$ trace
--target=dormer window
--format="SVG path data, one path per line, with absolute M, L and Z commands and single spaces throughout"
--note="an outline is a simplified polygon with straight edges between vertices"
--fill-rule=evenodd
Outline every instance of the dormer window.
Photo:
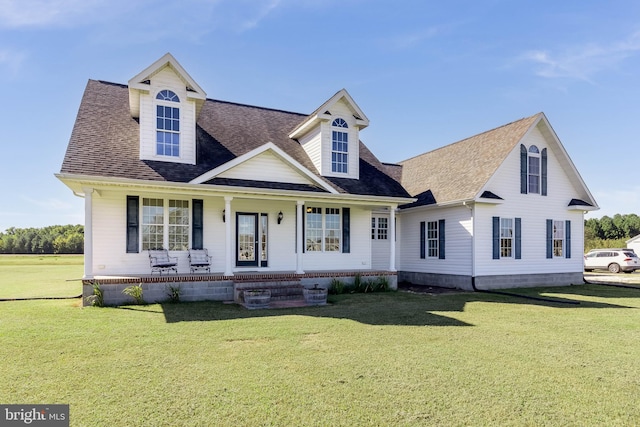
M 157 114 L 156 117 L 156 155 L 180 157 L 180 109 L 173 103 L 180 103 L 179 97 L 173 91 L 167 90 L 162 90 L 157 95 L 155 99 L 159 101 L 156 107 Z
M 344 173 L 348 173 L 348 131 L 344 131 L 341 129 L 348 129 L 348 126 L 345 120 L 341 118 L 338 118 L 333 121 L 332 126 L 335 129 L 332 129 L 332 172 Z

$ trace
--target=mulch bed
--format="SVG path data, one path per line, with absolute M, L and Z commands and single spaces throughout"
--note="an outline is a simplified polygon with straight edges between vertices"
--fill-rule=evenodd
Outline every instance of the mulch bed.
M 398 290 L 401 291 L 434 295 L 454 293 L 464 292 L 462 290 L 458 289 L 447 288 L 427 285 L 416 285 L 411 283 L 405 282 L 399 282 L 398 285 Z

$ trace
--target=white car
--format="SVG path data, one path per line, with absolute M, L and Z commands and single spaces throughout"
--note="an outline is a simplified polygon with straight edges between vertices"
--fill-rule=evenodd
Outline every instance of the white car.
M 588 252 L 584 257 L 584 271 L 590 271 L 597 269 L 605 269 L 612 273 L 618 273 L 622 271 L 626 273 L 631 273 L 640 268 L 640 259 L 632 249 L 615 249 L 595 249 Z

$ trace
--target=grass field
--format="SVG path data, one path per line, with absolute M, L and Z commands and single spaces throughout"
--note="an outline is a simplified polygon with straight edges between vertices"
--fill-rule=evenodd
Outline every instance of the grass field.
M 58 297 L 75 296 L 82 294 L 82 285 L 80 280 L 83 275 L 83 255 L 0 255 L 0 298 Z
M 504 426 L 634 426 L 640 421 L 640 367 L 640 290 L 587 285 L 570 287 L 518 290 L 521 294 L 552 297 L 581 303 L 575 306 L 491 294 L 463 293 L 432 295 L 399 292 L 332 296 L 330 306 L 292 309 L 249 311 L 236 306 L 214 302 L 167 304 L 113 308 L 79 308 L 77 300 L 0 302 L 0 403 L 69 403 L 72 426 L 355 426 L 430 426 L 495 425 Z

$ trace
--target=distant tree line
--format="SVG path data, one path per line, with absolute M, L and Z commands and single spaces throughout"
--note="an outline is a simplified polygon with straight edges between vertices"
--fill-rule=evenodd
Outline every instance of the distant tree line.
M 593 248 L 626 247 L 626 241 L 640 234 L 640 217 L 635 214 L 617 214 L 612 217 L 604 216 L 599 219 L 592 218 L 585 220 L 585 227 L 584 231 L 585 243 L 585 251 Z
M 0 232 L 0 254 L 82 254 L 84 247 L 84 227 L 81 225 L 56 225 L 42 228 L 9 228 L 4 232 Z

